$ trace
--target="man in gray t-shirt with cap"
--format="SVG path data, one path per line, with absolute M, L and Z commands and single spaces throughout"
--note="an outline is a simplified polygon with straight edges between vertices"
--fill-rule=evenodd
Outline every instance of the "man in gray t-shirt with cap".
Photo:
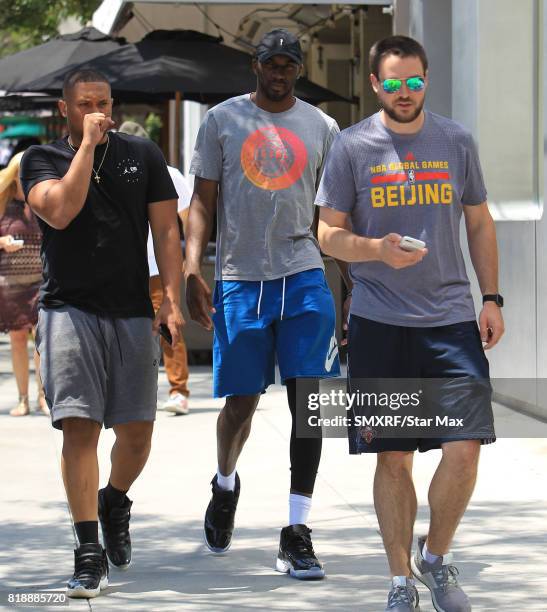
M 230 547 L 240 483 L 235 464 L 250 432 L 251 420 L 261 394 L 274 380 L 275 358 L 286 390 L 293 421 L 290 444 L 291 486 L 289 501 L 289 524 L 282 529 L 276 568 L 300 579 L 322 579 L 324 571 L 314 552 L 307 521 L 321 450 L 321 438 L 296 436 L 296 414 L 306 408 L 297 401 L 303 386 L 318 386 L 318 379 L 339 375 L 338 352 L 334 333 L 335 315 L 333 299 L 326 283 L 321 255 L 312 229 L 316 190 L 328 149 L 339 130 L 335 121 L 318 109 L 294 97 L 294 87 L 302 68 L 302 53 L 298 39 L 286 30 L 275 30 L 266 34 L 258 46 L 252 67 L 257 77 L 257 92 L 234 97 L 209 110 L 200 128 L 190 172 L 197 176 L 190 209 L 186 267 L 187 301 L 192 319 L 210 329 L 214 323 L 213 378 L 215 397 L 226 397 L 226 404 L 219 416 L 217 430 L 218 471 L 212 482 L 212 498 L 206 512 L 204 526 L 206 544 L 215 554 L 224 552 Z M 217 211 L 216 286 L 213 300 L 200 272 L 201 260 Z
M 417 433 L 403 431 L 381 437 L 375 428 L 355 419 L 349 430 L 351 453 L 378 453 L 373 498 L 393 578 L 386 609 L 391 612 L 411 612 L 420 606 L 411 573 L 430 589 L 436 611 L 463 612 L 471 609 L 468 598 L 458 584 L 449 553 L 450 544 L 472 493 L 476 478 L 480 445 L 494 440 L 488 364 L 483 349 L 493 348 L 503 333 L 502 298 L 498 293 L 498 264 L 495 227 L 489 212 L 478 156 L 471 135 L 457 123 L 423 109 L 427 79 L 427 58 L 421 44 L 405 36 L 393 36 L 375 43 L 370 53 L 371 83 L 383 110 L 340 133 L 331 149 L 315 203 L 321 206 L 319 237 L 322 248 L 328 254 L 351 263 L 353 289 L 348 342 L 348 385 L 354 398 L 377 387 L 388 393 L 401 386 L 401 379 L 419 380 L 418 404 L 432 408 L 435 415 L 449 415 L 457 425 L 447 431 L 429 427 Z M 411 563 L 410 553 L 417 502 L 412 480 L 413 452 L 442 448 L 442 458 L 429 489 L 431 520 L 427 537 L 419 537 L 416 554 Z M 459 240 L 461 214 L 465 217 L 470 253 L 485 303 L 477 323 Z M 416 417 L 415 411 L 398 407 L 397 417 Z M 435 379 L 424 389 L 423 379 Z

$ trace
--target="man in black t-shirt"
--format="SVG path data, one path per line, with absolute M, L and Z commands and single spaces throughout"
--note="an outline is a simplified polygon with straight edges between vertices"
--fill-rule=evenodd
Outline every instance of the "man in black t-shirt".
M 43 233 L 42 256 L 44 279 L 41 289 L 37 344 L 41 359 L 41 373 L 54 427 L 63 429 L 63 477 L 79 543 L 75 556 L 75 572 L 66 589 L 70 597 L 94 597 L 108 585 L 108 560 L 123 570 L 132 561 L 129 528 L 131 502 L 125 494 L 144 467 L 149 454 L 157 397 L 157 373 L 160 354 L 157 334 L 160 324 L 168 328 L 174 342 L 178 341 L 183 320 L 179 307 L 179 287 L 182 259 L 176 213 L 177 196 L 160 149 L 149 140 L 108 131 L 113 127 L 110 86 L 102 74 L 88 70 L 80 70 L 67 75 L 58 109 L 67 120 L 69 136 L 48 145 L 31 147 L 22 158 L 21 177 L 27 201 L 38 217 Z M 97 444 L 102 424 L 115 430 L 116 440 L 111 453 L 112 466 L 108 485 L 98 492 Z M 164 292 L 163 302 L 155 318 L 148 292 L 147 240 L 149 223 Z M 106 552 L 98 542 L 98 518 L 101 522 Z

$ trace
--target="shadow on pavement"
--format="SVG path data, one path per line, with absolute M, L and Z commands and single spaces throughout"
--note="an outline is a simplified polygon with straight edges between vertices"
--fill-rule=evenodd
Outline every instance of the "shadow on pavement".
M 183 521 L 165 520 L 155 515 L 140 515 L 136 511 L 133 522 L 133 564 L 126 573 L 112 569 L 108 596 L 93 600 L 92 608 L 153 610 L 157 609 L 234 610 L 352 610 L 377 611 L 383 609 L 388 586 L 387 565 L 377 528 L 360 526 L 357 517 L 354 526 L 348 526 L 347 517 L 340 528 L 335 521 L 320 522 L 314 526 L 315 547 L 327 570 L 328 578 L 322 582 L 308 583 L 298 582 L 273 571 L 278 539 L 278 529 L 237 527 L 232 548 L 226 555 L 218 556 L 207 551 L 203 543 L 201 520 Z M 454 547 L 460 578 L 474 604 L 474 610 L 547 610 L 547 605 L 541 598 L 546 554 L 541 539 L 547 517 L 547 507 L 532 503 L 502 503 L 492 506 L 487 504 L 471 505 L 460 528 Z M 2 588 L 62 588 L 72 569 L 72 528 L 66 521 L 31 525 L 12 521 L 0 525 L 1 556 L 3 569 Z M 425 587 L 419 586 L 424 611 L 432 610 Z M 66 506 L 59 504 L 44 504 L 44 510 L 66 513 Z M 428 516 L 422 511 L 419 515 L 417 533 L 425 524 Z M 362 505 L 358 510 L 373 516 L 374 510 L 371 505 Z M 530 567 L 537 567 L 537 576 L 530 576 Z M 500 592 L 506 604 L 500 607 Z

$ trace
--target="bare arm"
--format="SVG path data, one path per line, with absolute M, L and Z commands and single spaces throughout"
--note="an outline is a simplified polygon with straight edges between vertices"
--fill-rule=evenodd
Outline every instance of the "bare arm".
M 34 213 L 55 229 L 62 230 L 66 228 L 82 209 L 87 197 L 94 156 L 94 147 L 86 147 L 82 145 L 75 156 L 68 171 L 62 179 L 58 180 L 53 179 L 40 182 L 33 187 L 28 195 L 27 201 Z
M 468 241 L 471 258 L 482 294 L 498 293 L 498 254 L 495 224 L 489 212 L 487 204 L 483 203 L 477 206 L 463 206 Z
M 84 121 L 84 134 L 82 142 L 72 161 L 68 171 L 63 178 L 43 181 L 34 186 L 29 193 L 27 200 L 32 210 L 41 218 L 52 227 L 59 230 L 65 229 L 81 211 L 87 197 L 94 158 L 95 147 L 102 139 L 106 131 L 114 125 L 113 121 L 101 113 L 92 113 L 85 116 Z
M 348 292 L 346 297 L 343 302 L 342 309 L 342 321 L 343 337 L 341 340 L 341 345 L 343 346 L 347 345 L 347 340 L 345 333 L 348 329 L 348 321 L 351 303 L 351 292 L 353 287 L 353 283 L 349 274 L 349 263 L 339 259 L 333 258 L 335 262 L 341 277 Z M 313 232 L 316 237 L 318 236 L 318 229 L 319 217 L 321 208 L 317 205 L 315 209 L 313 227 Z
M 152 203 L 148 205 L 148 214 L 152 235 L 155 255 L 163 288 L 164 298 L 154 322 L 155 331 L 162 322 L 168 326 L 173 338 L 173 345 L 177 342 L 180 336 L 180 329 L 184 322 L 180 310 L 180 285 L 182 273 L 182 256 L 180 244 L 180 234 L 176 218 L 176 199 Z
M 177 213 L 182 223 L 183 232 L 185 239 L 188 233 L 188 223 L 189 211 L 189 207 L 188 207 Z
M 495 224 L 491 216 L 486 201 L 478 206 L 463 206 L 470 255 L 482 294 L 498 294 L 498 254 Z M 485 349 L 492 348 L 500 339 L 504 332 L 504 325 L 501 310 L 494 302 L 485 302 L 479 317 L 479 324 L 482 341 L 487 343 Z M 490 336 L 488 330 L 492 331 Z
M 427 249 L 411 252 L 405 251 L 398 246 L 401 236 L 392 232 L 382 238 L 368 238 L 359 236 L 348 229 L 349 223 L 348 214 L 328 208 L 322 207 L 320 213 L 318 231 L 318 238 L 323 252 L 343 261 L 350 262 L 381 261 L 394 268 L 398 269 L 414 265 L 420 262 L 427 253 Z
M 155 255 L 165 295 L 172 301 L 179 304 L 180 300 L 180 287 L 182 264 L 182 255 L 180 245 L 180 234 L 176 218 L 176 200 L 167 200 L 160 202 L 156 202 L 148 205 L 149 220 L 152 233 Z
M 200 274 L 201 270 L 201 263 L 212 229 L 214 219 L 216 212 L 216 206 L 218 195 L 218 182 L 197 177 L 195 177 L 194 190 L 191 201 L 187 224 L 188 228 L 188 234 L 186 244 L 187 275 L 192 274 Z
M 185 269 L 186 287 L 186 298 L 191 318 L 207 329 L 212 329 L 212 322 L 209 314 L 213 311 L 211 292 L 201 273 L 201 263 L 211 232 L 216 209 L 219 183 L 215 181 L 196 177 L 187 225 L 188 232 L 186 238 L 186 265 Z
M 349 267 L 347 262 L 334 258 L 335 262 L 337 266 L 341 277 L 347 289 L 350 290 L 352 289 L 352 283 L 349 274 Z M 315 208 L 313 225 L 312 226 L 312 230 L 315 237 L 318 238 L 318 228 L 320 211 L 320 207 L 316 206 Z
M 12 235 L 9 234 L 4 236 L 0 237 L 0 249 L 2 249 L 9 253 L 15 252 L 25 247 L 23 245 L 17 245 L 13 244 L 13 240 L 14 240 Z
M 378 241 L 376 240 L 358 236 L 348 229 L 348 220 L 349 214 L 322 207 L 320 211 L 318 230 L 318 238 L 322 251 L 326 254 L 346 262 L 371 261 L 378 259 Z

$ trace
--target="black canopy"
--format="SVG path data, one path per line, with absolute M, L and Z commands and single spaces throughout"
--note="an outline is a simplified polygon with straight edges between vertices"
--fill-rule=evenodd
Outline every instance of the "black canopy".
M 116 98 L 122 101 L 142 100 L 148 98 L 169 98 L 180 91 L 184 99 L 208 103 L 214 103 L 232 96 L 255 90 L 256 78 L 251 69 L 251 55 L 223 44 L 220 39 L 199 32 L 182 30 L 158 30 L 148 34 L 138 43 L 120 46 L 113 51 L 79 65 L 98 70 L 108 78 Z M 296 95 L 312 103 L 328 101 L 350 101 L 333 92 L 302 77 L 296 84 Z M 61 89 L 64 75 L 78 64 L 72 64 L 35 80 L 20 84 L 20 90 L 58 93 Z
M 21 86 L 24 82 L 28 82 L 59 70 L 65 70 L 68 65 L 78 64 L 108 53 L 119 48 L 126 43 L 124 39 L 110 37 L 95 29 L 89 27 L 83 29 L 76 33 L 56 37 L 45 43 L 4 58 L 0 59 L 0 90 L 17 91 L 25 91 Z

